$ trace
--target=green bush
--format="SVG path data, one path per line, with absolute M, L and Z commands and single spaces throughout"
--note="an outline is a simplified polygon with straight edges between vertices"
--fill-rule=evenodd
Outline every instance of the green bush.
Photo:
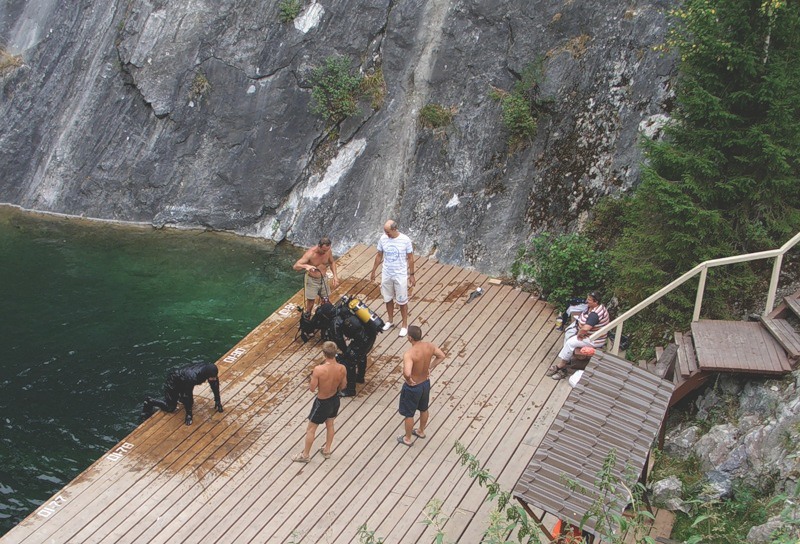
M 302 8 L 302 4 L 301 0 L 281 0 L 278 5 L 279 11 L 279 18 L 281 22 L 286 23 L 292 22 L 299 14 Z
M 452 122 L 454 115 L 453 110 L 438 104 L 430 103 L 424 106 L 420 111 L 419 118 L 420 122 L 423 127 L 435 129 L 444 127 L 448 125 Z
M 520 249 L 517 259 L 512 267 L 512 273 L 517 276 L 524 276 L 532 279 L 539 288 L 543 296 L 553 304 L 559 306 L 566 303 L 569 298 L 576 296 L 582 296 L 592 290 L 604 290 L 607 274 L 607 267 L 605 254 L 595 246 L 592 240 L 581 234 L 554 235 L 545 232 L 533 238 L 526 247 Z
M 319 115 L 330 123 L 335 124 L 359 112 L 357 102 L 362 77 L 350 74 L 351 61 L 350 57 L 331 56 L 326 58 L 323 65 L 314 69 L 311 75 L 312 91 L 312 100 L 311 109 L 312 113 Z
M 529 103 L 524 96 L 516 93 L 510 93 L 498 88 L 493 88 L 490 94 L 491 98 L 500 102 L 502 113 L 501 115 L 504 125 L 509 132 L 508 144 L 512 147 L 517 147 L 524 144 L 532 139 L 536 131 L 537 124 L 530 107 Z
M 522 146 L 529 142 L 535 134 L 537 126 L 537 117 L 543 103 L 539 95 L 539 82 L 542 73 L 541 62 L 537 62 L 526 67 L 519 79 L 515 84 L 511 92 L 493 87 L 489 96 L 500 103 L 502 111 L 502 118 L 504 125 L 509 132 L 509 144 L 512 148 Z

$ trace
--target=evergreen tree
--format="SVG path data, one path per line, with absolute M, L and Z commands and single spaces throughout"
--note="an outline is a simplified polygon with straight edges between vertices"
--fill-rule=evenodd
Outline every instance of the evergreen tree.
M 800 229 L 800 2 L 783 0 L 686 0 L 683 7 L 670 13 L 672 22 L 668 43 L 679 55 L 679 73 L 676 88 L 676 109 L 663 141 L 644 143 L 648 161 L 641 184 L 624 207 L 624 233 L 612 251 L 618 294 L 629 303 L 637 302 L 704 260 L 778 247 Z M 724 292 L 740 291 L 748 278 L 725 276 L 731 272 L 720 270 L 709 284 L 704 308 L 723 307 Z M 673 308 L 684 312 L 693 304 L 693 291 L 672 299 Z

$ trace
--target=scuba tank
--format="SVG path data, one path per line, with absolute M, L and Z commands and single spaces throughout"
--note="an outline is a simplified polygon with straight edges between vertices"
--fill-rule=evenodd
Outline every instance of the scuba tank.
M 376 331 L 382 331 L 384 324 L 383 320 L 373 312 L 360 300 L 354 297 L 348 300 L 347 305 L 351 312 L 358 317 L 360 321 L 366 325 L 374 327 Z

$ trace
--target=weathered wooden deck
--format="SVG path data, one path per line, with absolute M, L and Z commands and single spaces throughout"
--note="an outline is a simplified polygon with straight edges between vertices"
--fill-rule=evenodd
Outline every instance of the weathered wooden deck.
M 342 401 L 332 459 L 325 460 L 316 452 L 308 465 L 290 462 L 290 455 L 301 450 L 312 395 L 306 388 L 311 367 L 320 361 L 320 346 L 313 340 L 305 345 L 295 338 L 299 314 L 292 308 L 303 299 L 300 292 L 219 360 L 224 414 L 213 413 L 210 392 L 206 386 L 196 387 L 195 425 L 184 427 L 182 414 L 156 414 L 4 537 L 2 543 L 75 542 L 353 542 L 359 525 L 365 524 L 388 542 L 432 542 L 434 531 L 422 523 L 425 506 L 434 498 L 443 500 L 443 514 L 450 517 L 444 528 L 449 541 L 478 542 L 491 508 L 484 504 L 485 492 L 467 475 L 452 448 L 460 440 L 510 491 L 571 390 L 565 380 L 557 382 L 544 376 L 561 346 L 562 335 L 554 330 L 554 309 L 528 294 L 507 286 L 490 285 L 482 274 L 420 258 L 416 267 L 418 282 L 411 303 L 411 323 L 421 325 L 427 338 L 443 347 L 449 358 L 432 372 L 432 401 L 428 437 L 407 448 L 394 442 L 403 425 L 396 406 L 401 383 L 400 362 L 408 343 L 393 330 L 379 336 L 359 396 Z M 384 316 L 378 286 L 367 281 L 375 249 L 359 245 L 339 260 L 343 284 L 335 294 L 360 294 L 372 309 Z M 478 285 L 486 292 L 468 305 L 464 301 Z M 322 445 L 323 425 L 314 446 Z

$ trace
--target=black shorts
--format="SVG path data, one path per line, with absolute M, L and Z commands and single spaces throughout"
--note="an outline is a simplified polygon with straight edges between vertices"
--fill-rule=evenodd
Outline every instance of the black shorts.
M 416 410 L 423 412 L 428 411 L 430 392 L 430 380 L 425 381 L 413 387 L 404 382 L 401 392 L 399 406 L 399 413 L 404 417 L 414 417 Z
M 312 406 L 311 412 L 308 419 L 315 424 L 320 424 L 325 423 L 326 420 L 334 418 L 338 415 L 338 411 L 340 406 L 340 400 L 337 394 L 327 399 L 322 399 L 316 398 Z

